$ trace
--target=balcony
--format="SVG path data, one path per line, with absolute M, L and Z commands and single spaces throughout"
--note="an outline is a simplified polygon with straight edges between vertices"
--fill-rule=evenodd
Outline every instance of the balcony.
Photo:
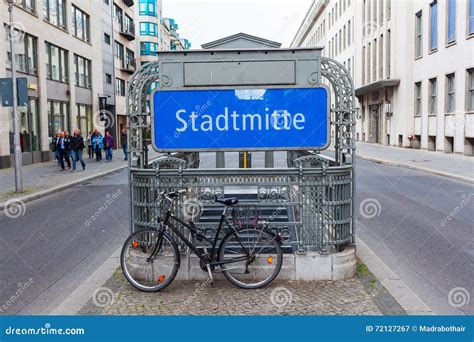
M 135 26 L 133 22 L 131 22 L 127 25 L 123 23 L 122 24 L 120 30 L 120 34 L 130 41 L 136 40 L 135 39 Z
M 133 74 L 136 70 L 136 59 L 132 58 L 131 58 L 127 60 L 122 64 L 121 70 L 128 73 Z
M 134 4 L 134 0 L 123 0 L 123 1 L 128 7 L 132 7 Z
M 176 31 L 172 30 L 170 32 L 170 40 L 173 41 L 178 41 L 180 40 L 179 35 Z

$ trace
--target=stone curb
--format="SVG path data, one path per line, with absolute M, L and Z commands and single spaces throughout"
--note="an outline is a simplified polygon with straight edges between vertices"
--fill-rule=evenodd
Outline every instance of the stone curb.
M 44 190 L 28 195 L 14 198 L 21 201 L 25 203 L 47 196 L 51 194 L 65 189 L 69 187 L 73 186 L 93 180 L 104 176 L 109 173 L 118 171 L 127 168 L 129 164 L 126 164 L 113 169 L 111 169 L 92 175 L 73 181 L 56 186 L 49 189 Z M 0 212 L 4 211 L 5 207 L 6 201 L 0 204 Z
M 433 170 L 433 169 L 416 166 L 404 163 L 397 162 L 376 158 L 362 155 L 358 154 L 356 149 L 356 157 L 365 160 L 382 164 L 399 167 L 402 167 L 418 171 L 420 171 L 432 174 L 449 178 L 469 183 L 474 184 L 474 179 L 470 178 L 441 171 Z

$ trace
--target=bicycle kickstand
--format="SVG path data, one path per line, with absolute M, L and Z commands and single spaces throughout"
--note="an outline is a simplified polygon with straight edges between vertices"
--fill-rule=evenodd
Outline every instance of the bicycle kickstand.
M 211 268 L 209 264 L 206 264 L 206 267 L 210 278 L 210 282 L 211 286 L 214 286 L 213 278 Z

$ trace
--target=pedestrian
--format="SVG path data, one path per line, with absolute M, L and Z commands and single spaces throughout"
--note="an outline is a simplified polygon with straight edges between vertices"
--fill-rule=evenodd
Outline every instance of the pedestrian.
M 83 150 L 85 147 L 84 140 L 82 136 L 80 134 L 80 130 L 75 128 L 73 137 L 71 138 L 71 142 L 70 146 L 72 157 L 72 168 L 71 172 L 77 171 L 76 170 L 76 165 L 77 161 L 80 161 L 83 170 L 85 170 L 85 163 L 83 160 L 82 156 Z
M 127 161 L 128 159 L 128 143 L 127 130 L 125 129 L 123 129 L 121 135 L 121 145 L 123 150 L 124 156 L 124 160 Z
M 67 142 L 66 140 L 63 132 L 60 132 L 57 141 L 56 149 L 59 151 L 59 161 L 60 163 L 61 171 L 65 171 L 65 166 L 64 162 L 67 154 L 69 146 L 67 146 Z
M 68 131 L 66 129 L 64 132 L 64 137 L 66 149 L 66 153 L 64 157 L 65 160 L 67 164 L 68 170 L 72 169 L 71 168 L 71 149 L 70 151 L 71 136 L 70 136 Z
M 93 131 L 90 131 L 87 137 L 88 155 L 90 160 L 94 158 L 94 150 L 92 142 L 92 137 L 94 133 Z
M 51 151 L 55 154 L 55 158 L 59 167 L 60 164 L 60 152 L 58 148 L 57 150 L 57 146 L 59 138 L 60 132 L 57 132 L 52 140 L 51 145 Z
M 102 160 L 103 139 L 103 138 L 100 132 L 96 129 L 94 132 L 94 133 L 91 140 L 93 145 L 95 154 L 96 156 L 96 160 L 97 162 Z
M 114 139 L 113 137 L 108 130 L 105 131 L 104 146 L 106 158 L 107 163 L 108 162 L 112 161 L 114 143 Z

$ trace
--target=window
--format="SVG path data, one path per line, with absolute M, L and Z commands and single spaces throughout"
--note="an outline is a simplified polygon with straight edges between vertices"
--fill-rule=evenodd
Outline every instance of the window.
M 416 34 L 415 41 L 415 58 L 418 58 L 422 56 L 422 13 L 421 11 L 416 14 L 416 18 L 415 31 L 416 29 L 415 36 Z
M 111 44 L 111 39 L 110 35 L 109 35 L 106 33 L 104 33 L 104 42 L 109 45 Z
M 47 42 L 45 42 L 46 58 L 46 64 L 47 78 L 51 80 L 58 81 L 66 83 L 68 82 L 68 52 L 65 50 Z
M 473 113 L 474 109 L 474 68 L 467 70 L 468 74 L 468 78 L 467 97 L 467 110 Z
M 52 24 L 57 26 L 63 29 L 66 29 L 66 0 L 43 0 L 43 4 L 44 18 L 46 20 Z
M 15 38 L 17 39 L 15 43 L 16 43 L 15 58 L 17 72 L 18 71 L 36 75 L 37 73 L 37 39 L 29 34 L 21 32 L 16 30 L 17 34 Z M 7 68 L 11 69 L 11 54 L 9 36 L 9 26 L 5 26 L 6 34 L 5 33 L 6 38 Z
M 135 35 L 135 25 L 134 27 L 133 19 L 131 18 L 127 15 L 126 14 L 123 18 L 122 31 L 125 32 Z
M 72 19 L 72 25 L 73 35 L 82 40 L 88 42 L 90 41 L 90 20 L 89 15 L 84 12 L 75 6 L 73 4 L 71 13 Z
M 91 89 L 91 61 L 82 57 L 78 55 L 74 55 L 75 71 L 75 85 L 81 87 L 87 88 Z
M 106 73 L 105 75 L 106 77 L 106 83 L 108 84 L 112 84 L 112 75 Z
M 367 82 L 370 83 L 371 81 L 371 43 L 369 43 L 367 49 Z
M 456 0 L 447 0 L 447 22 L 447 42 L 448 44 L 452 43 L 456 41 Z
M 140 22 L 140 35 L 157 36 L 158 34 L 158 28 L 157 24 L 149 22 Z
M 430 50 L 432 51 L 436 49 L 437 49 L 437 36 L 438 38 L 437 31 L 438 10 L 438 5 L 437 1 L 435 1 L 429 6 L 431 7 L 430 20 Z
M 93 125 L 92 118 L 92 109 L 91 105 L 80 104 L 76 104 L 75 123 L 74 121 L 75 127 L 79 129 L 83 135 L 85 135 L 93 130 L 92 123 Z
M 115 40 L 114 49 L 115 53 L 114 53 L 116 58 L 119 59 L 121 64 L 120 65 L 122 68 L 124 65 L 124 46 L 120 43 L 116 41 Z
M 158 45 L 157 43 L 147 42 L 141 42 L 140 45 L 140 51 L 141 55 L 156 55 L 158 51 Z
M 116 78 L 116 83 L 115 81 L 116 89 L 116 95 L 121 96 L 125 96 L 125 81 L 119 78 Z
M 28 152 L 39 151 L 41 150 L 40 137 L 40 125 L 38 99 L 29 97 L 29 101 L 28 106 L 20 107 L 18 109 L 18 116 L 20 128 L 20 142 L 21 152 Z M 14 123 L 13 108 L 8 108 L 10 123 L 9 129 L 10 145 L 10 153 L 14 154 Z
M 141 15 L 156 16 L 156 0 L 139 0 L 139 14 Z
M 35 13 L 36 13 L 36 0 L 19 0 L 21 1 L 17 1 L 17 5 L 21 6 L 24 9 L 30 12 Z
M 422 99 L 421 86 L 421 82 L 417 82 L 416 84 L 415 82 L 415 116 L 419 116 L 421 115 L 422 105 Z
M 386 19 L 388 22 L 391 18 L 391 0 L 386 0 Z
M 385 66 L 386 78 L 390 78 L 391 74 L 391 31 L 389 30 L 387 30 L 385 47 L 386 46 Z
M 382 25 L 383 23 L 383 0 L 379 0 L 379 25 Z
M 69 129 L 69 104 L 66 102 L 52 100 L 48 100 L 47 103 L 48 112 L 49 136 L 54 138 L 55 133 L 59 131 L 63 131 Z
M 468 33 L 469 35 L 474 34 L 474 0 L 469 0 L 469 5 L 468 3 L 469 8 L 468 15 L 468 25 L 467 23 L 468 29 Z
M 350 19 L 348 23 L 347 34 L 347 45 L 350 46 L 351 44 L 351 21 Z
M 446 75 L 446 113 L 454 113 L 455 109 L 455 75 L 454 73 L 452 74 Z
M 126 50 L 125 59 L 125 63 L 127 67 L 132 67 L 134 70 L 135 66 L 135 59 L 134 52 L 131 50 L 127 48 Z
M 121 25 L 122 24 L 123 12 L 121 8 L 115 4 L 114 5 L 114 12 L 113 10 L 114 15 L 113 20 L 117 23 Z
M 362 84 L 365 85 L 366 75 L 366 68 L 365 63 L 366 57 L 366 48 L 364 45 L 362 55 Z
M 378 52 L 379 58 L 379 62 L 378 60 L 379 67 L 378 76 L 379 78 L 383 78 L 383 55 L 384 51 L 383 46 L 383 35 L 380 35 L 379 44 L 379 54 Z
M 373 78 L 372 80 L 373 82 L 377 80 L 377 39 L 374 39 L 373 48 L 373 63 L 372 61 L 373 67 Z
M 429 109 L 429 114 L 436 114 L 437 112 L 437 79 L 435 78 L 429 80 L 430 86 L 430 90 Z

